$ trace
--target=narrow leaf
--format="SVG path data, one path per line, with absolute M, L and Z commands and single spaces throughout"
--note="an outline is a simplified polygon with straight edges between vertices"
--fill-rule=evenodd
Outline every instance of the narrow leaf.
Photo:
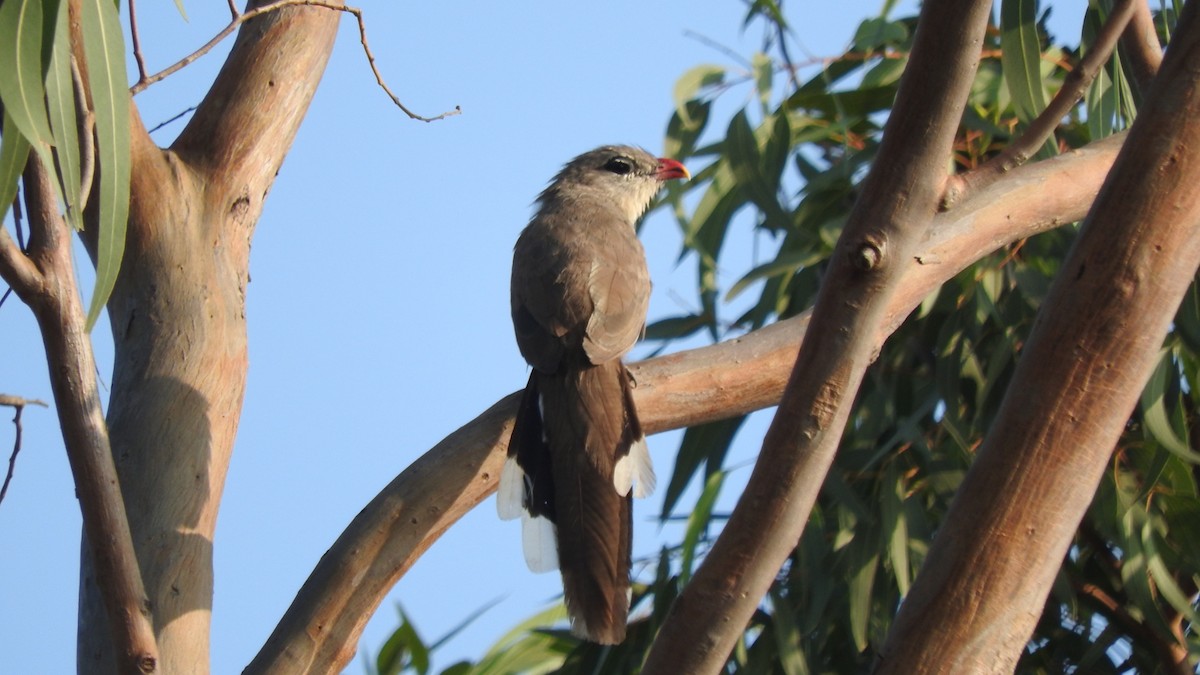
M 1017 115 L 1022 122 L 1027 123 L 1036 117 L 1046 106 L 1046 96 L 1041 75 L 1040 62 L 1041 53 L 1036 20 L 1037 5 L 1036 0 L 1003 0 L 1001 8 L 1001 32 L 1002 64 L 1004 75 Z
M 686 585 L 690 579 L 695 559 L 696 548 L 703 534 L 707 532 L 707 528 L 716 499 L 720 492 L 726 473 L 721 470 L 709 476 L 703 491 L 688 519 L 687 527 L 682 545 L 682 555 L 680 577 L 681 585 Z
M 707 466 L 706 475 L 711 476 L 719 470 L 734 436 L 744 421 L 746 416 L 738 417 L 689 427 L 685 432 L 677 455 L 673 473 L 664 495 L 661 517 L 664 522 L 673 511 L 685 487 L 703 464 Z
M 722 83 L 724 79 L 725 69 L 721 66 L 705 64 L 697 66 L 687 71 L 677 80 L 674 90 L 674 101 L 677 114 L 683 119 L 684 123 L 690 125 L 693 121 L 690 117 L 686 103 L 695 98 L 701 89 Z
M 9 0 L 0 5 L 0 63 L 7 64 L 0 68 L 0 98 L 17 127 L 33 144 L 48 146 L 52 144 L 52 136 L 44 102 L 42 47 L 43 35 L 43 3 L 39 0 Z
M 126 80 L 124 45 L 116 6 L 109 0 L 82 0 L 82 27 L 84 50 L 89 66 L 89 89 L 95 106 L 99 187 L 99 217 L 97 237 L 96 280 L 86 322 L 87 330 L 91 330 L 114 287 L 124 251 L 130 192 L 130 150 L 129 97 Z
M 67 22 L 67 6 L 63 2 L 59 7 L 50 65 L 46 80 L 46 96 L 59 174 L 60 192 L 65 203 L 67 219 L 77 231 L 82 228 L 81 161 L 79 140 L 76 119 L 76 106 L 70 61 L 70 37 Z
M 1168 350 L 1162 350 L 1159 361 L 1141 396 L 1141 405 L 1143 412 L 1143 419 L 1146 429 L 1153 438 L 1170 452 L 1189 462 L 1200 463 L 1200 454 L 1191 449 L 1186 439 L 1180 436 L 1169 417 L 1166 405 L 1166 398 L 1169 384 L 1168 380 L 1174 372 L 1173 361 Z M 1185 434 L 1187 430 L 1179 430 Z
M 4 110 L 3 135 L 0 139 L 0 225 L 2 223 L 14 201 L 17 189 L 17 182 L 27 161 L 30 146 L 29 142 L 16 126 L 9 114 L 8 110 Z

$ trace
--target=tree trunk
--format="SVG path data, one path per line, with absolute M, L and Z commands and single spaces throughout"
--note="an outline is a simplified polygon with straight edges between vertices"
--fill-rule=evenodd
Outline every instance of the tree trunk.
M 340 14 L 329 9 L 297 7 L 266 14 L 243 25 L 228 61 L 190 123 L 169 151 L 155 147 L 134 110 L 132 192 L 126 251 L 119 279 L 108 306 L 116 351 L 108 418 L 112 447 L 160 652 L 160 673 L 207 673 L 212 592 L 212 541 L 220 498 L 238 424 L 247 369 L 245 298 L 251 237 L 266 196 L 325 68 Z M 81 567 L 78 667 L 81 673 L 116 672 L 105 611 L 95 584 L 93 564 L 85 542 Z

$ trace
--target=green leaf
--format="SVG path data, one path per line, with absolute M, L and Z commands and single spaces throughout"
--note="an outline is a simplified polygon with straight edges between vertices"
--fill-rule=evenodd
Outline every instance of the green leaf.
M 48 150 L 53 140 L 45 105 L 43 49 L 43 4 L 41 0 L 8 0 L 0 5 L 0 62 L 6 65 L 0 69 L 0 99 L 16 126 L 39 151 Z
M 765 113 L 770 104 L 774 75 L 774 64 L 769 56 L 761 52 L 756 52 L 753 56 L 751 62 L 755 80 L 755 84 L 760 104 Z
M 21 175 L 27 160 L 30 149 L 29 141 L 20 131 L 12 120 L 7 109 L 5 109 L 3 123 L 4 134 L 0 139 L 0 225 L 7 215 L 8 209 L 12 206 L 17 190 L 17 182 Z
M 1169 378 L 1177 375 L 1169 350 L 1164 349 L 1160 353 L 1159 361 L 1144 389 L 1141 398 L 1141 406 L 1143 413 L 1143 421 L 1149 434 L 1168 451 L 1193 464 L 1200 464 L 1200 454 L 1191 449 L 1186 439 L 1179 436 L 1187 433 L 1185 428 L 1177 429 L 1170 419 L 1166 405 L 1167 394 L 1171 383 Z
M 429 650 L 419 636 L 414 625 L 401 607 L 396 605 L 401 624 L 385 643 L 376 660 L 376 670 L 381 675 L 397 675 L 407 668 L 411 668 L 421 675 L 427 675 L 429 668 Z
M 703 464 L 707 466 L 706 475 L 711 476 L 720 470 L 725 456 L 735 434 L 745 420 L 745 415 L 733 418 L 692 426 L 686 430 L 676 457 L 673 473 L 664 495 L 660 518 L 664 522 L 673 512 L 684 489 Z
M 174 3 L 178 11 L 185 22 L 190 21 L 187 14 L 182 0 L 174 0 Z
M 890 21 L 880 17 L 866 20 L 860 24 L 853 39 L 854 50 L 862 52 L 871 52 L 891 44 L 900 44 L 906 41 L 908 37 L 907 27 L 902 22 Z
M 97 145 L 96 150 L 99 184 L 99 218 L 97 235 L 96 280 L 86 321 L 88 332 L 94 326 L 114 287 L 124 251 L 130 192 L 130 103 L 126 78 L 123 40 L 116 6 L 109 0 L 82 0 L 82 28 L 84 52 L 89 65 L 89 86 L 95 110 Z
M 725 69 L 716 65 L 706 64 L 697 66 L 687 71 L 677 80 L 674 90 L 674 100 L 676 112 L 686 124 L 690 125 L 695 122 L 688 115 L 687 102 L 695 98 L 702 89 L 720 84 L 724 81 Z
M 904 502 L 906 487 L 904 478 L 897 469 L 896 462 L 888 462 L 881 485 L 882 491 L 881 515 L 883 531 L 889 559 L 901 598 L 907 595 L 911 582 L 908 552 L 909 537 Z
M 879 560 L 879 551 L 875 548 L 877 539 L 859 530 L 847 548 L 847 578 L 848 588 L 849 620 L 851 632 L 855 646 L 860 652 L 866 650 L 869 644 L 869 630 L 874 586 Z
M 1175 580 L 1175 576 L 1167 567 L 1157 548 L 1156 537 L 1152 523 L 1149 519 L 1143 524 L 1141 532 L 1143 548 L 1147 558 L 1147 569 L 1158 591 L 1168 604 L 1183 616 L 1192 625 L 1200 624 L 1200 618 L 1192 604 L 1192 599 L 1189 594 L 1183 591 Z
M 722 471 L 717 471 L 708 477 L 705 486 L 692 511 L 688 518 L 685 534 L 682 545 L 682 557 L 680 575 L 680 583 L 685 586 L 690 579 L 696 555 L 696 548 L 702 536 L 706 533 L 716 499 L 720 492 L 726 473 Z
M 730 302 L 756 282 L 762 279 L 793 273 L 799 269 L 814 265 L 821 261 L 825 256 L 823 251 L 809 249 L 791 252 L 782 251 L 774 260 L 755 267 L 735 283 L 726 294 L 725 301 Z
M 706 317 L 698 315 L 688 315 L 682 316 L 665 318 L 654 322 L 646 326 L 645 330 L 644 339 L 650 341 L 671 340 L 686 337 L 706 328 L 712 321 L 711 317 Z
M 785 675 L 808 675 L 810 671 L 802 647 L 803 642 L 800 630 L 795 621 L 792 607 L 774 585 L 769 592 L 774 610 L 771 614 L 771 623 L 777 654 L 775 658 L 779 667 Z
M 520 623 L 494 643 L 477 665 L 469 671 L 471 675 L 507 675 L 514 673 L 537 675 L 558 670 L 562 665 L 569 648 L 578 642 L 572 639 L 565 639 L 548 632 L 533 632 L 537 629 L 566 619 L 566 611 L 561 602 Z
M 83 201 L 80 164 L 81 160 L 76 114 L 76 104 L 71 69 L 67 5 L 63 3 L 59 7 L 56 21 L 58 26 L 54 33 L 52 54 L 46 81 L 46 94 L 59 175 L 60 192 L 66 207 L 66 218 L 76 230 L 82 229 L 82 207 Z
M 1027 124 L 1045 109 L 1047 99 L 1041 74 L 1041 51 L 1036 18 L 1037 0 L 1003 0 L 1001 8 L 1001 59 L 1004 75 L 1018 118 Z
M 692 155 L 695 151 L 697 141 L 707 124 L 711 107 L 711 101 L 690 100 L 684 103 L 684 114 L 674 113 L 668 124 L 664 145 L 664 155 L 681 160 Z
M 908 63 L 908 58 L 884 58 L 863 76 L 862 88 L 879 88 L 896 86 Z

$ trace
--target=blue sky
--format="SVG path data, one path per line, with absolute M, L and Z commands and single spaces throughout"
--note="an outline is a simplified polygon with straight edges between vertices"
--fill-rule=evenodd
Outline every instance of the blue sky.
M 269 198 L 255 236 L 247 303 L 251 367 L 242 420 L 216 532 L 211 672 L 236 673 L 253 657 L 318 559 L 352 518 L 390 479 L 436 442 L 524 383 L 528 373 L 512 338 L 507 299 L 512 244 L 531 214 L 530 202 L 565 160 L 602 143 L 632 143 L 660 151 L 675 81 L 685 70 L 702 63 L 738 65 L 689 34 L 700 34 L 749 57 L 760 44 L 760 28 L 740 29 L 745 5 L 730 0 L 639 2 L 607 3 L 374 3 L 362 5 L 379 69 L 407 106 L 427 116 L 461 105 L 464 114 L 432 125 L 409 121 L 375 85 L 363 55 L 354 22 L 345 17 L 328 71 Z M 15 478 L 0 515 L 0 673 L 64 673 L 73 671 L 80 518 L 54 412 L 28 408 Z M 366 629 L 360 648 L 376 652 L 397 622 L 394 603 L 401 602 L 426 639 L 436 638 L 478 607 L 499 597 L 502 601 L 435 657 L 438 668 L 477 655 L 520 619 L 546 607 L 561 591 L 558 575 L 533 575 L 523 566 L 518 522 L 500 522 L 491 497 L 445 535 L 395 588 Z M 224 2 L 185 2 L 190 21 L 182 21 L 171 2 L 139 3 L 142 39 L 150 70 L 158 70 L 207 41 L 228 20 Z M 29 310 L 12 298 L 0 310 L 0 392 L 51 400 L 40 342 Z M 658 213 L 642 228 L 655 284 L 650 319 L 683 313 L 694 303 L 694 270 L 689 260 L 677 265 L 681 236 L 671 218 Z M 811 56 L 836 56 L 848 43 L 858 21 L 879 11 L 880 1 L 793 2 L 786 7 L 798 41 Z M 229 46 L 135 98 L 149 127 L 199 102 Z M 636 556 L 651 554 L 679 532 L 657 527 L 661 489 L 635 506 Z M 649 439 L 662 487 L 670 474 L 677 432 Z M 730 261 L 747 264 L 722 271 L 721 286 L 727 289 L 754 260 L 747 226 Z M 753 458 L 767 419 L 761 415 L 743 431 L 733 463 Z M 108 326 L 102 322 L 94 332 L 103 383 L 112 369 Z M 7 412 L 0 423 L 0 452 L 6 460 L 13 435 Z M 181 128 L 177 121 L 154 135 L 167 146 Z M 726 94 L 730 108 L 741 105 L 750 92 L 742 88 Z M 726 485 L 733 496 L 749 472 L 742 468 Z M 357 659 L 346 672 L 364 672 Z

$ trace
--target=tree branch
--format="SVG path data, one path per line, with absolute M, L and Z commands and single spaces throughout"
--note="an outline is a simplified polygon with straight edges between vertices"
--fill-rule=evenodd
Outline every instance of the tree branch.
M 964 195 L 994 181 L 1001 175 L 1026 162 L 1051 138 L 1063 119 L 1078 102 L 1109 60 L 1137 7 L 1147 8 L 1145 0 L 1118 0 L 1092 46 L 1078 65 L 1067 74 L 1059 90 L 1048 105 L 1028 126 L 1023 134 L 1011 142 L 1004 150 L 973 170 L 953 177 L 948 181 L 941 207 L 947 208 Z
M 911 55 L 885 128 L 881 146 L 833 254 L 814 307 L 811 330 L 801 348 L 779 408 L 767 432 L 754 471 L 725 528 L 687 586 L 675 600 L 647 658 L 643 673 L 717 673 L 800 537 L 834 456 L 864 373 L 883 343 L 878 337 L 891 296 L 934 217 L 947 178 L 946 168 L 964 105 L 977 69 L 992 3 L 982 0 L 929 0 L 922 7 Z
M 158 653 L 145 593 L 136 558 L 95 379 L 96 369 L 74 275 L 69 228 L 59 213 L 51 178 L 34 155 L 30 157 L 24 177 L 27 209 L 31 230 L 29 256 L 41 273 L 43 282 L 36 292 L 23 297 L 36 316 L 46 350 L 51 384 L 82 513 L 86 541 L 90 543 L 122 673 L 154 673 L 158 666 Z
M 2 503 L 15 473 L 15 463 L 21 448 L 22 434 L 22 428 L 21 419 L 24 407 L 28 405 L 37 405 L 43 407 L 48 407 L 46 403 L 38 399 L 26 399 L 22 397 L 0 394 L 0 406 L 13 407 L 15 411 L 13 421 L 15 434 L 14 445 L 8 464 L 8 468 L 3 482 L 0 486 L 0 503 Z
M 1200 70 L 1200 5 L 1191 2 L 1183 9 L 1174 39 L 1124 147 L 1041 308 L 1001 406 L 908 595 L 900 607 L 881 656 L 877 673 L 1011 672 L 1041 613 L 1048 593 L 1124 427 L 1153 368 L 1170 324 L 1200 262 L 1200 157 Z
M 351 523 L 317 565 L 277 627 L 244 673 L 339 673 L 351 659 L 364 624 L 396 582 L 446 529 L 495 490 L 506 450 L 518 393 L 503 399 L 435 446 L 388 485 Z M 936 215 L 929 239 L 914 256 L 886 310 L 884 328 L 872 338 L 880 342 L 925 296 L 983 255 L 1009 243 L 1083 217 L 1120 147 L 1121 137 L 1113 137 L 1081 150 L 1017 169 L 960 203 L 955 210 Z M 653 433 L 735 416 L 778 403 L 808 326 L 810 312 L 720 344 L 631 364 L 637 383 L 634 393 L 644 431 Z
M 131 88 L 131 93 L 136 95 L 151 85 L 168 77 L 206 54 L 243 24 L 257 17 L 288 7 L 307 6 L 348 13 L 354 16 L 357 21 L 361 43 L 370 68 L 378 84 L 397 106 L 412 119 L 425 122 L 431 122 L 460 114 L 462 110 L 457 106 L 453 109 L 432 117 L 418 115 L 405 106 L 386 84 L 376 64 L 374 55 L 368 44 L 364 17 L 361 9 L 345 5 L 336 0 L 274 0 L 241 13 L 230 0 L 231 22 L 202 47 L 160 72 L 147 76 L 137 43 L 137 34 L 132 3 L 130 9 L 132 34 L 134 42 L 134 52 L 139 67 L 140 79 Z
M 1136 2 L 1134 14 L 1121 39 L 1124 54 L 1128 57 L 1137 87 L 1144 95 L 1148 90 L 1157 73 L 1162 61 L 1162 49 L 1148 2 Z

